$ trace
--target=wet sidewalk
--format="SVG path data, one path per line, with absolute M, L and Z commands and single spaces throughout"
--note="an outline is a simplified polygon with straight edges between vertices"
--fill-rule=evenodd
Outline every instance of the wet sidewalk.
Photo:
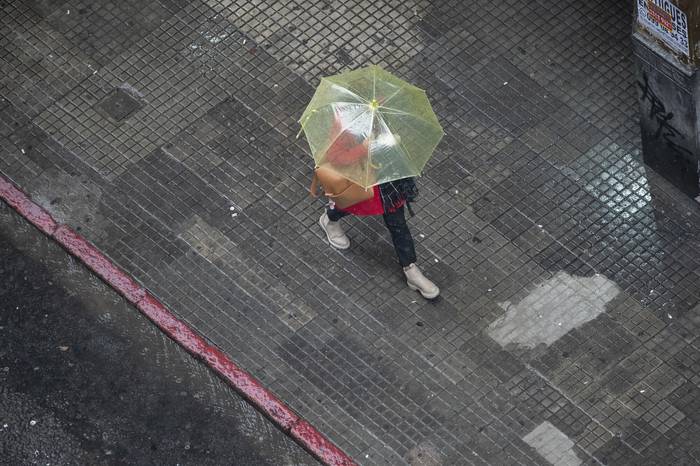
M 630 37 L 631 7 L 620 2 L 341 1 L 309 2 L 235 1 L 87 2 L 38 0 L 6 3 L 0 15 L 0 170 L 60 220 L 73 226 L 193 326 L 362 464 L 691 464 L 700 461 L 700 208 L 640 162 L 637 92 Z M 426 90 L 447 133 L 419 182 L 421 197 L 411 224 L 422 266 L 444 291 L 438 303 L 428 303 L 406 288 L 381 219 L 349 219 L 350 251 L 331 251 L 316 223 L 323 205 L 307 195 L 312 162 L 296 122 L 320 77 L 375 62 Z
M 204 466 L 236 465 L 255 466 L 320 466 L 317 462 L 288 436 L 258 412 L 229 386 L 169 338 L 113 290 L 83 267 L 51 238 L 34 228 L 4 203 L 0 203 L 0 309 L 0 351 L 2 358 L 0 408 L 0 448 L 2 465 L 87 465 L 182 464 Z

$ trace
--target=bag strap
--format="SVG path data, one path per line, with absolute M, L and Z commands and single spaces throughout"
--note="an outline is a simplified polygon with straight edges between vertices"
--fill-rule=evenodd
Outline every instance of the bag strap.
M 330 193 L 325 193 L 326 195 L 332 198 L 335 197 L 340 197 L 344 194 L 350 189 L 352 188 L 352 184 L 348 184 L 345 189 L 337 193 L 329 194 Z
M 315 169 L 314 170 L 312 180 L 309 188 L 309 192 L 312 197 L 317 198 L 318 196 L 318 189 L 320 185 L 320 181 L 317 173 Z M 332 194 L 324 192 L 327 197 L 336 197 L 346 191 L 349 187 L 339 194 Z
M 313 175 L 309 189 L 309 192 L 312 197 L 317 198 L 318 196 L 318 189 L 320 185 L 320 180 L 315 169 Z M 324 196 L 331 198 L 336 198 L 341 196 L 352 187 L 352 182 L 342 191 L 338 193 L 328 193 L 324 191 Z

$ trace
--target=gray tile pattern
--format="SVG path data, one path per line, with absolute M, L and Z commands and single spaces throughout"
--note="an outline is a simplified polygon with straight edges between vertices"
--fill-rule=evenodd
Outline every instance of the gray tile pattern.
M 168 0 L 157 2 L 5 2 L 0 21 L 0 169 L 57 217 L 73 225 L 205 336 L 219 346 L 362 464 L 542 464 L 546 462 L 628 464 L 690 463 L 699 462 L 700 409 L 700 208 L 640 162 L 637 105 L 630 44 L 630 2 L 423 1 L 269 2 Z M 316 223 L 323 204 L 307 197 L 311 161 L 296 122 L 321 76 L 375 62 L 426 89 L 447 134 L 419 182 L 421 197 L 410 223 L 423 269 L 444 289 L 441 300 L 429 304 L 405 287 L 380 218 L 350 219 L 346 224 L 354 247 L 343 253 L 329 249 Z M 528 331 L 503 325 L 539 311 L 548 313 L 542 320 L 528 319 Z

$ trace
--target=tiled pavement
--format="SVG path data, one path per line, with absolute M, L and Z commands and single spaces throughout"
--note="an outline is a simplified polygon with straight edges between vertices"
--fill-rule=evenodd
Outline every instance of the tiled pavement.
M 362 464 L 695 464 L 700 462 L 700 208 L 640 162 L 636 91 L 630 43 L 631 4 L 611 1 L 323 1 L 221 0 L 103 1 L 3 1 L 0 17 L 0 169 L 61 220 L 73 226 Z M 306 196 L 311 162 L 303 141 L 295 139 L 298 118 L 320 76 L 375 62 L 426 89 L 447 133 L 421 179 L 418 215 L 410 221 L 423 267 L 444 289 L 441 301 L 428 304 L 405 287 L 382 223 L 374 218 L 347 221 L 354 247 L 342 254 L 329 249 L 316 224 L 322 204 Z

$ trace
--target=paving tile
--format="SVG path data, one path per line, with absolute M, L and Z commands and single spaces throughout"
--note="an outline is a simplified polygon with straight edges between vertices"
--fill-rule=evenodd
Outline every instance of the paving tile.
M 677 464 L 698 462 L 700 362 L 698 307 L 700 300 L 700 210 L 641 162 L 629 27 L 630 2 L 611 5 L 595 2 L 406 2 L 267 2 L 165 0 L 148 4 L 101 2 L 6 1 L 0 18 L 0 172 L 15 181 L 60 220 L 78 229 L 186 320 L 245 367 L 362 464 L 657 464 L 670 457 Z M 317 224 L 324 202 L 308 198 L 311 163 L 296 124 L 320 77 L 371 63 L 379 64 L 425 89 L 447 133 L 419 181 L 418 216 L 409 219 L 423 270 L 442 287 L 442 299 L 430 304 L 407 289 L 381 219 L 344 219 L 353 247 L 342 253 L 330 248 Z

